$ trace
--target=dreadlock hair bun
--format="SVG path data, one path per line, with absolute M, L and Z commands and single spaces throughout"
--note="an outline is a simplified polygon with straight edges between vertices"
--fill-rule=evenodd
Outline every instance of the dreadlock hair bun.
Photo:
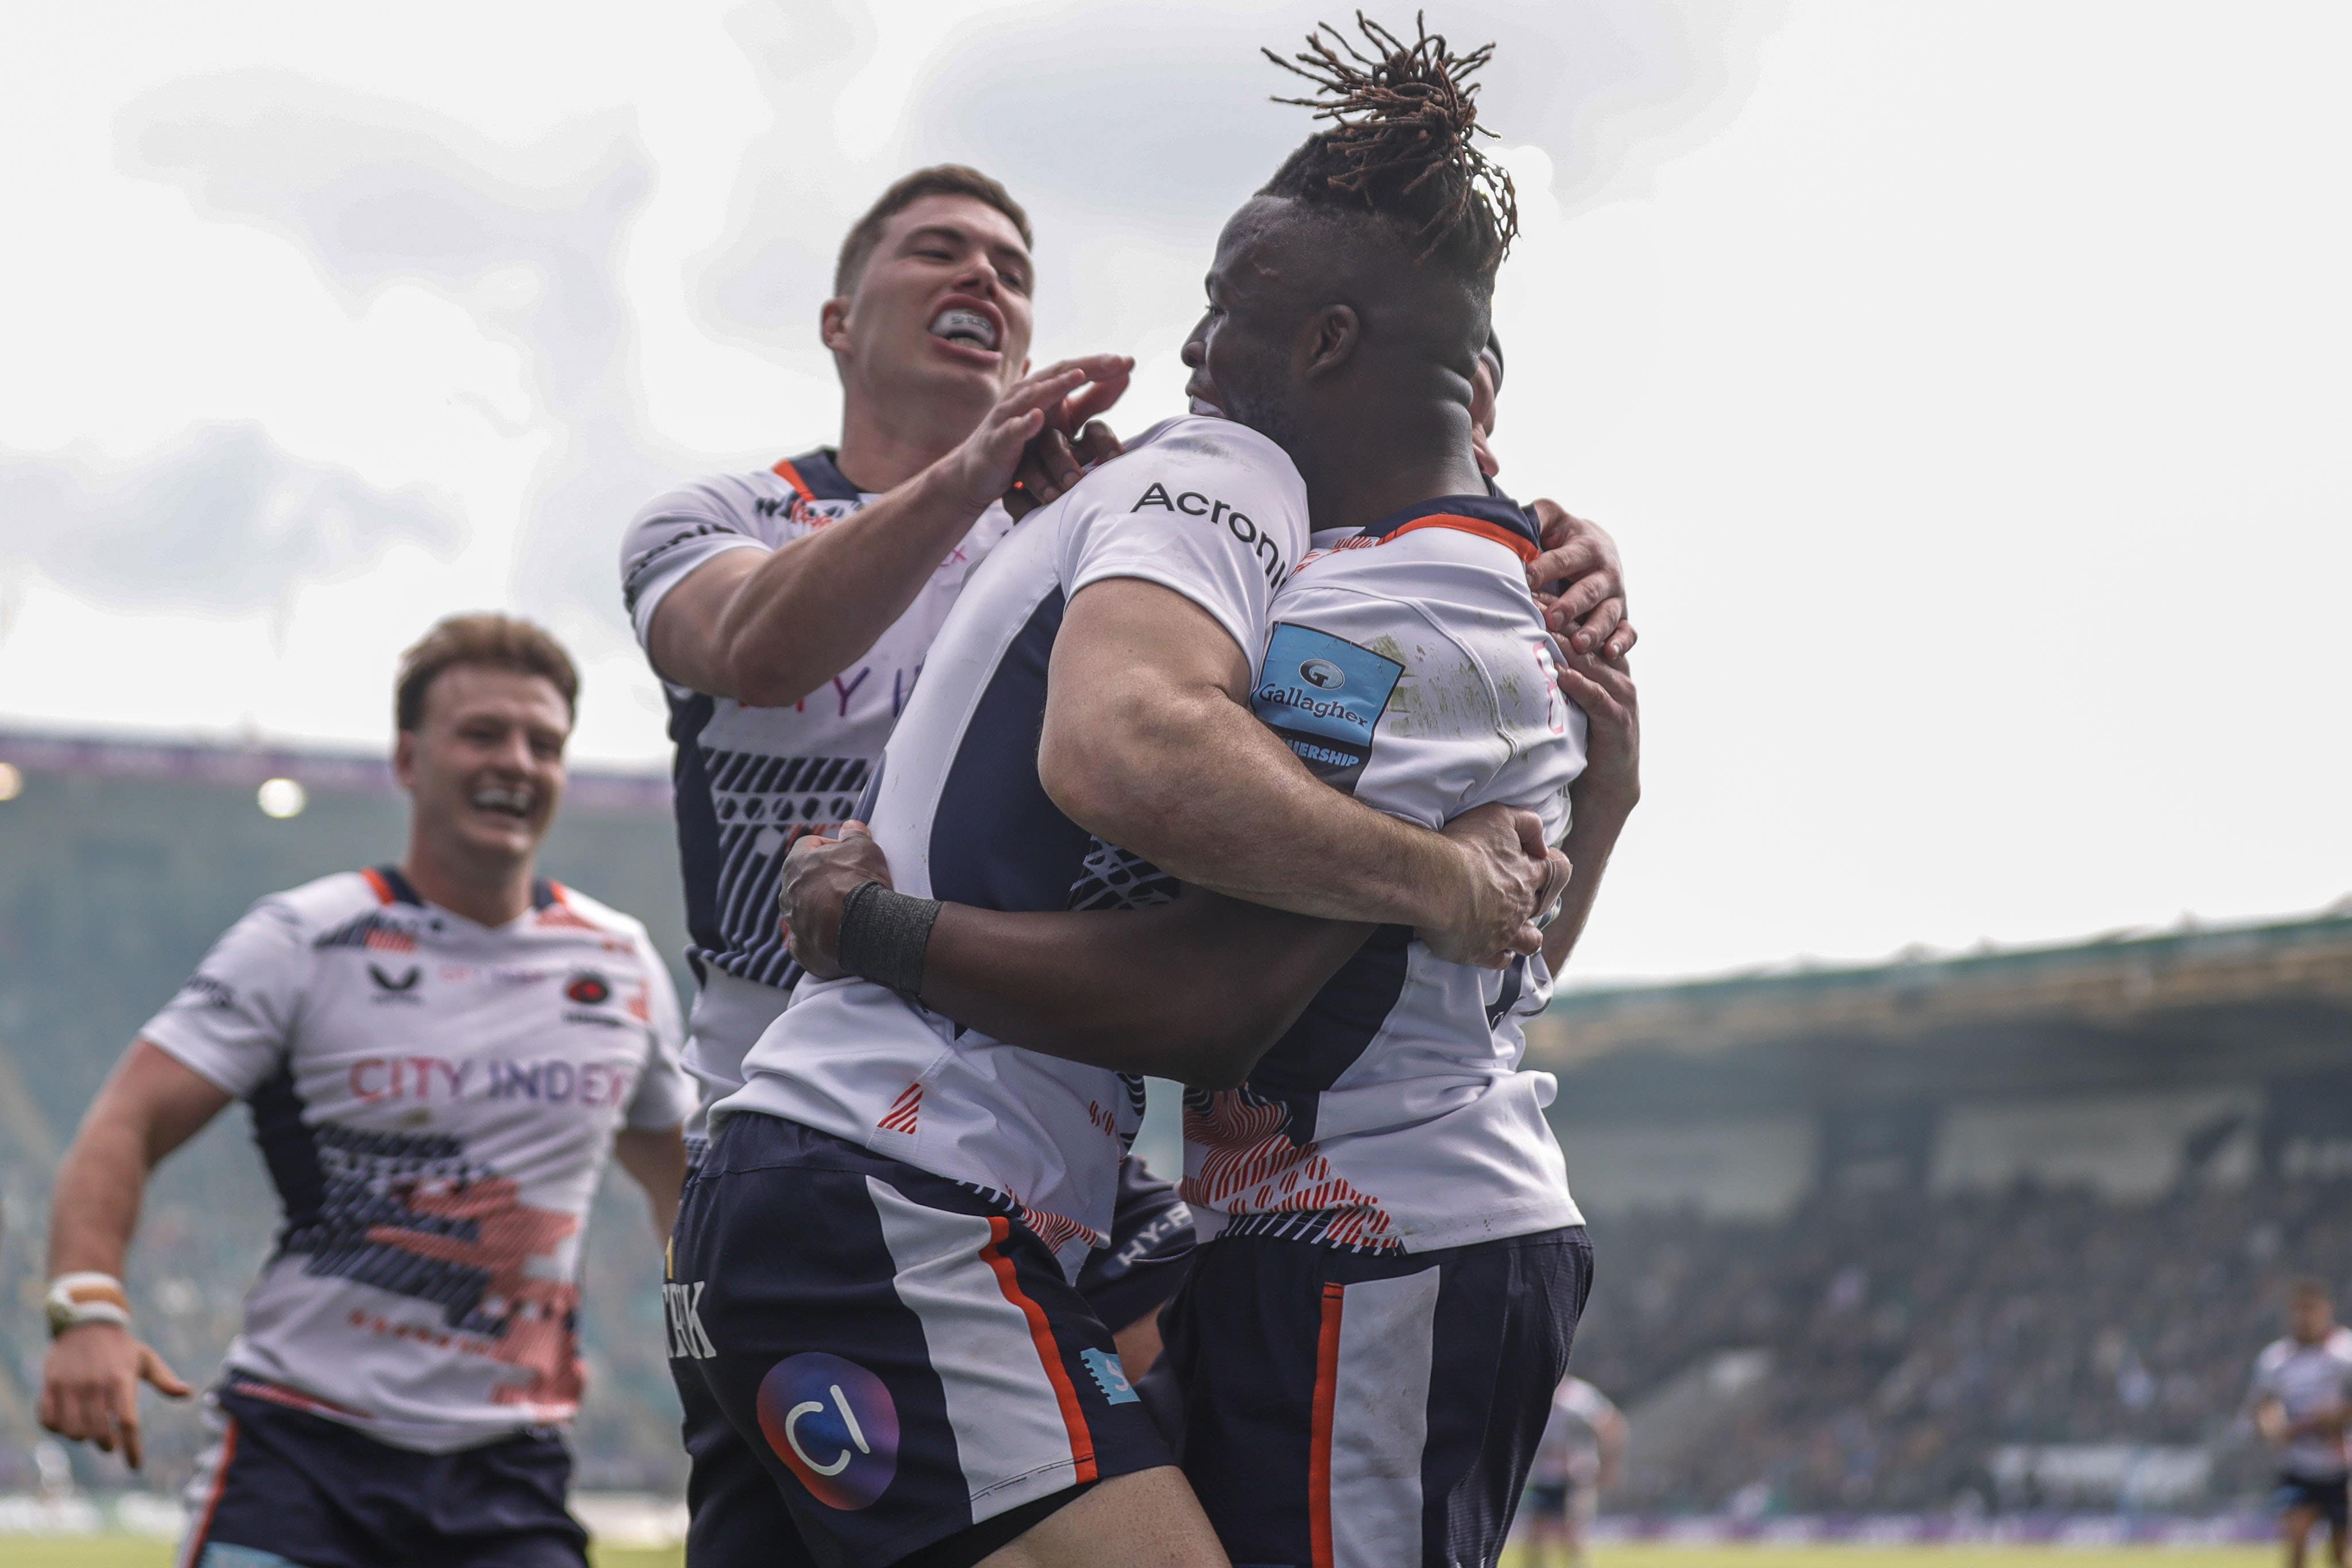
M 1355 17 L 1367 47 L 1360 48 L 1327 23 L 1307 37 L 1307 50 L 1287 60 L 1268 48 L 1262 51 L 1272 62 L 1315 85 L 1315 96 L 1274 100 L 1312 109 L 1316 118 L 1332 121 L 1292 153 L 1259 194 L 1368 212 L 1396 225 L 1418 248 L 1415 264 L 1437 263 L 1473 280 L 1491 277 L 1518 229 L 1515 192 L 1508 174 L 1476 146 L 1474 138 L 1496 134 L 1477 125 L 1475 86 L 1467 79 L 1492 58 L 1492 43 L 1456 57 L 1416 13 L 1416 37 L 1409 44 L 1359 11 Z

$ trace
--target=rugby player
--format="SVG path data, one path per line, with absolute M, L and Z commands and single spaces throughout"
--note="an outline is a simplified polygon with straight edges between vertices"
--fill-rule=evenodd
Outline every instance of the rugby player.
M 2352 1448 L 2347 1448 L 2347 1426 L 2352 1419 L 2352 1334 L 2336 1324 L 2326 1287 L 2316 1279 L 2302 1279 L 2291 1287 L 2287 1306 L 2288 1335 L 2265 1347 L 2256 1361 L 2248 1397 L 2258 1430 L 2281 1453 L 2274 1504 L 2280 1515 L 2282 1542 L 2288 1568 L 2303 1568 L 2311 1534 L 2324 1522 L 2328 1531 L 2330 1560 L 2340 1568 L 2347 1562 L 2347 1471 L 2352 1471 Z
M 1582 769 L 1580 726 L 1556 706 L 1544 627 L 1521 569 L 1538 552 L 1532 520 L 1484 488 L 1465 440 L 1442 493 L 1356 529 L 1332 529 L 1274 602 L 1257 710 L 1326 781 L 1399 815 L 1433 823 L 1474 802 L 1504 800 L 1539 810 L 1556 836 L 1575 779 L 1579 890 L 1537 963 L 1496 977 L 1443 961 L 1402 929 L 1339 931 L 1353 955 L 1268 1052 L 1267 1039 L 1306 998 L 1285 983 L 1318 970 L 1316 938 L 1234 932 L 1227 910 L 1189 896 L 1170 910 L 1106 919 L 929 908 L 924 952 L 895 982 L 958 1023 L 1096 1066 L 1164 1073 L 1200 1087 L 1188 1103 L 1188 1194 L 1218 1237 L 1202 1248 L 1168 1320 L 1182 1392 L 1184 1465 L 1234 1560 L 1372 1563 L 1491 1558 L 1508 1525 L 1589 1280 L 1589 1252 L 1542 1110 L 1551 1080 L 1517 1070 L 1523 1016 L 1542 1007 L 1638 789 L 1634 696 L 1621 664 L 1567 652 L 1561 680 L 1594 717 L 1594 768 Z M 1444 102 L 1480 57 L 1453 61 L 1426 36 L 1409 48 L 1374 29 L 1378 68 L 1362 72 L 1325 50 L 1315 60 L 1358 123 L 1308 142 L 1229 229 L 1212 278 L 1213 312 L 1188 347 L 1195 399 L 1287 436 L 1324 521 L 1370 455 L 1347 444 L 1395 438 L 1365 416 L 1372 389 L 1437 386 L 1433 367 L 1469 360 L 1485 333 L 1486 290 L 1509 231 L 1483 203 L 1465 120 L 1433 152 L 1416 148 L 1384 93 L 1401 80 Z M 834 874 L 825 902 L 803 895 L 831 849 L 804 846 L 790 876 L 794 943 L 815 971 L 874 972 L 852 952 L 862 910 L 892 908 L 872 839 L 845 842 L 877 883 L 840 900 L 859 873 Z M 1368 321 L 1341 361 L 1361 384 L 1286 377 L 1281 347 L 1334 295 Z M 1354 153 L 1396 172 L 1364 209 L 1342 184 Z M 1310 258 L 1340 247 L 1362 268 L 1327 282 Z M 1423 1391 L 1412 1419 L 1396 1414 L 1399 1384 Z
M 841 440 L 751 475 L 713 477 L 660 498 L 640 513 L 623 546 L 626 608 L 671 702 L 680 846 L 698 983 L 687 1058 L 709 1100 L 739 1086 L 743 1052 L 787 1003 L 796 973 L 777 931 L 771 905 L 783 847 L 803 832 L 835 830 L 862 787 L 950 603 L 977 562 L 1011 525 L 997 491 L 1021 510 L 1050 498 L 1118 445 L 1091 417 L 1117 400 L 1131 361 L 1098 355 L 1029 377 L 1031 235 L 1024 211 L 997 183 L 968 168 L 922 169 L 892 185 L 846 236 L 820 325 L 845 386 Z M 1117 1335 L 1123 1366 L 1138 1375 L 1157 1352 L 1156 1310 L 1172 1290 L 1192 1227 L 1172 1186 L 1125 1164 L 1109 1242 L 1087 1259 L 1077 1287 Z M 731 1442 L 711 1443 L 714 1412 L 684 1350 L 694 1342 L 688 1324 L 672 1322 L 672 1345 L 695 1468 L 689 1488 L 698 1557 L 724 1550 L 701 1539 L 708 1520 L 763 1543 L 791 1526 L 775 1513 L 772 1487 Z M 1570 579 L 1583 637 L 1630 643 L 1608 536 L 1551 508 L 1548 541 L 1550 574 Z M 763 1493 L 771 1518 L 752 1526 Z
M 138 1382 L 178 1397 L 191 1391 L 131 1331 L 131 1303 L 121 1279 L 143 1189 L 159 1162 L 240 1098 L 282 1205 L 282 1226 L 207 1403 L 218 1439 L 198 1465 L 183 1563 L 389 1568 L 395 1564 L 583 1565 L 585 1535 L 565 1508 L 571 1458 L 560 1434 L 582 1394 L 576 1330 L 583 1229 L 609 1152 L 646 1190 L 657 1233 L 667 1235 L 685 1167 L 681 1129 L 693 1088 L 677 1059 L 677 1010 L 667 972 L 638 921 L 534 873 L 535 853 L 560 805 L 579 680 L 565 651 L 540 627 L 493 614 L 445 619 L 404 656 L 396 686 L 396 774 L 412 800 L 410 843 L 399 863 L 333 875 L 262 900 L 225 934 L 176 996 L 144 1027 L 93 1103 L 58 1174 L 49 1234 L 51 1343 L 39 1405 L 44 1426 L 141 1463 Z
M 1588 1568 L 1589 1538 L 1600 1491 L 1615 1484 L 1625 1447 L 1626 1424 L 1616 1405 L 1590 1383 L 1570 1375 L 1557 1389 L 1536 1456 L 1526 1500 L 1530 1529 L 1526 1568 L 1547 1568 L 1556 1543 L 1568 1568 Z
M 1175 420 L 1089 476 L 995 551 L 950 617 L 869 797 L 880 845 L 898 841 L 908 883 L 985 908 L 1060 910 L 1113 891 L 1131 902 L 1171 876 L 1303 910 L 1423 926 L 1433 952 L 1502 963 L 1541 945 L 1515 897 L 1504 924 L 1468 940 L 1440 913 L 1465 891 L 1450 856 L 1471 846 L 1458 817 L 1446 838 L 1381 816 L 1328 788 L 1245 710 L 1270 595 L 1302 552 L 1310 483 L 1360 526 L 1423 499 L 1472 489 L 1466 387 L 1486 326 L 1483 293 L 1456 284 L 1423 288 L 1368 354 L 1354 309 L 1322 310 L 1313 326 L 1286 315 L 1320 271 L 1346 270 L 1303 242 L 1320 222 L 1277 198 L 1247 207 L 1228 232 L 1216 275 L 1259 319 L 1238 334 L 1237 388 L 1278 374 L 1297 336 L 1312 430 L 1288 434 L 1298 467 L 1248 421 Z M 1101 1235 L 1135 1097 L 1116 1075 L 1013 1050 L 891 995 L 918 979 L 890 960 L 921 953 L 920 931 L 902 923 L 866 983 L 805 986 L 747 1060 L 747 1086 L 719 1107 L 718 1138 L 681 1210 L 672 1286 L 699 1302 L 700 1370 L 822 1555 L 836 1561 L 974 1561 L 1007 1541 L 1021 1562 L 1096 1561 L 1111 1529 L 1137 1562 L 1222 1560 L 1066 1272 Z M 1506 552 L 1527 637 L 1512 652 L 1516 686 L 1554 717 L 1524 571 L 1536 534 L 1515 507 L 1528 549 Z M 1361 944 L 1362 933 L 1234 904 L 1224 924 L 1308 930 L 1302 965 L 1318 979 Z M 1543 819 L 1492 803 L 1466 814 L 1511 826 L 1507 855 L 1534 890 Z M 1217 367 L 1222 297 L 1192 348 Z M 1448 344 L 1436 364 L 1417 361 L 1430 321 Z M 1265 288 L 1259 270 L 1287 268 L 1289 288 Z

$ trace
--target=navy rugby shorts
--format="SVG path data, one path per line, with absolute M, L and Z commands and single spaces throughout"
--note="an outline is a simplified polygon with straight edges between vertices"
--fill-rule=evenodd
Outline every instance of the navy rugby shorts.
M 992 1196 L 782 1119 L 743 1111 L 725 1118 L 684 1193 L 665 1289 L 673 1366 L 685 1401 L 690 1460 L 688 1562 L 696 1568 L 781 1564 L 815 1568 L 968 1568 L 1100 1480 L 1173 1462 L 1118 1363 L 1111 1331 L 1064 1275 L 1049 1249 Z
M 2352 1495 L 2347 1495 L 2347 1478 L 2344 1473 L 2324 1478 L 2281 1471 L 2272 1500 L 2273 1509 L 2282 1513 L 2306 1509 L 2320 1514 L 2339 1539 L 2347 1534 L 2347 1522 L 2352 1521 Z
M 1104 1322 L 1118 1331 L 1158 1310 L 1175 1294 L 1196 1241 L 1192 1214 L 1173 1184 L 1153 1174 L 1142 1161 L 1130 1155 L 1122 1162 L 1110 1243 L 1089 1255 L 1077 1278 L 1076 1289 Z
M 1364 1252 L 1258 1235 L 1222 1237 L 1203 1243 L 1161 1323 L 1184 1422 L 1181 1461 L 1234 1564 L 1307 1568 L 1407 1568 L 1496 1561 L 1523 1489 L 1591 1284 L 1591 1250 L 1581 1226 L 1428 1253 Z
M 288 1406 L 283 1392 L 232 1375 L 207 1401 L 219 1436 L 199 1462 L 190 1488 L 191 1522 L 179 1562 L 189 1568 L 400 1568 L 424 1563 L 445 1568 L 584 1568 L 586 1533 L 568 1511 L 565 1499 L 572 1461 L 562 1440 L 550 1432 L 532 1432 L 447 1454 L 423 1453 L 382 1444 L 341 1422 Z

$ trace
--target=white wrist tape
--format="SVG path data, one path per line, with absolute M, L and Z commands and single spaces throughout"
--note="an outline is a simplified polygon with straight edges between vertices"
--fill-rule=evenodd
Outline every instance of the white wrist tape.
M 73 1327 L 99 1321 L 127 1327 L 131 1320 L 130 1303 L 121 1280 L 102 1272 L 86 1271 L 63 1275 L 51 1281 L 46 1300 L 47 1314 L 52 1338 Z

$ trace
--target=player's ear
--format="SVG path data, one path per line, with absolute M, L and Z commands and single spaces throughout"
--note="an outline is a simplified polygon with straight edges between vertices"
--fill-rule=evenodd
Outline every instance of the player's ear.
M 415 731 L 403 730 L 397 732 L 393 763 L 397 781 L 404 789 L 413 791 L 415 783 L 417 739 Z
M 1297 353 L 1302 379 L 1314 379 L 1339 370 L 1350 361 L 1361 342 L 1361 322 L 1356 311 L 1346 304 L 1331 304 L 1315 312 L 1300 328 Z
M 851 347 L 848 331 L 848 316 L 851 301 L 849 296 L 840 296 L 826 300 L 821 309 L 820 328 L 821 342 L 835 354 L 846 355 Z

